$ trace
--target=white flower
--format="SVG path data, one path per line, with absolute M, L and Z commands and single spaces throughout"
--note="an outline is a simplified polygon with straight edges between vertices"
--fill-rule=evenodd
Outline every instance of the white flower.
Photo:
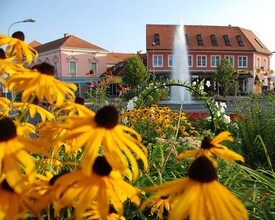
M 231 120 L 230 116 L 229 116 L 225 114 L 224 115 L 224 121 L 227 125 L 228 124 L 232 121 Z
M 225 102 L 221 102 L 220 105 L 221 107 L 226 108 L 227 108 L 227 106 Z
M 196 81 L 193 81 L 192 84 L 192 86 L 195 86 L 197 84 Z
M 211 84 L 209 80 L 206 81 L 206 86 L 209 87 L 211 86 Z
M 138 98 L 136 95 L 133 99 L 134 103 L 135 102 L 139 99 Z
M 127 111 L 129 111 L 133 110 L 135 106 L 134 107 L 134 103 L 132 99 L 128 101 L 127 106 Z
M 225 113 L 225 108 L 224 107 L 220 107 L 220 111 L 221 113 Z
M 221 116 L 221 112 L 219 111 L 217 111 L 217 117 L 220 117 Z
M 128 121 L 129 122 L 128 118 L 123 118 L 122 121 L 123 124 L 126 125 L 127 125 Z

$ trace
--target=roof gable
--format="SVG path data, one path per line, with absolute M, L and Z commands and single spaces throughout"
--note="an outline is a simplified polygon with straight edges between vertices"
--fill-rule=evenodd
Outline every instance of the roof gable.
M 107 52 L 108 51 L 104 49 L 88 42 L 81 39 L 72 35 L 70 35 L 44 44 L 42 44 L 34 48 L 39 52 L 49 51 L 63 47 L 69 48 L 86 49 L 94 50 L 98 51 L 98 50 Z

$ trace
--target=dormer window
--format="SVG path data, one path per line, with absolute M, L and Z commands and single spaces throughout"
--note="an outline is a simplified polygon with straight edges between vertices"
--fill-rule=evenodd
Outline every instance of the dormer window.
M 236 37 L 238 41 L 239 46 L 244 46 L 244 43 L 242 39 L 241 35 L 237 35 Z
M 188 45 L 189 47 L 190 43 L 188 34 L 185 34 L 186 45 Z
M 218 43 L 215 35 L 213 34 L 211 35 L 210 36 L 212 43 L 213 46 L 218 46 Z
M 201 34 L 197 34 L 197 39 L 199 47 L 200 46 L 204 46 L 203 39 L 202 40 L 202 35 Z
M 155 45 L 160 45 L 160 36 L 157 32 L 155 35 L 154 33 L 154 41 Z
M 228 35 L 225 35 L 223 36 L 226 46 L 231 46 L 231 45 Z

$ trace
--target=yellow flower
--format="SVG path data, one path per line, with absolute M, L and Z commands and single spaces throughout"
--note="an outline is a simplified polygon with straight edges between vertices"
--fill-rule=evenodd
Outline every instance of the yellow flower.
M 240 161 L 244 162 L 244 157 L 239 154 L 229 149 L 220 142 L 225 141 L 229 141 L 233 142 L 233 138 L 230 136 L 230 132 L 226 131 L 219 133 L 214 139 L 207 137 L 206 136 L 203 140 L 201 144 L 201 148 L 200 149 L 190 150 L 179 154 L 176 158 L 176 159 L 180 160 L 189 157 L 193 157 L 195 158 L 204 155 L 210 158 L 215 165 L 216 163 L 213 159 L 214 156 L 217 156 L 223 159 L 231 162 L 232 161 Z
M 7 44 L 8 44 L 6 51 L 7 56 L 10 57 L 15 56 L 17 62 L 21 62 L 24 56 L 26 58 L 26 62 L 29 64 L 31 63 L 33 59 L 38 57 L 38 54 L 36 50 L 35 50 L 31 47 L 25 42 L 19 39 L 3 35 L 0 35 L 0 46 Z
M 92 116 L 94 116 L 94 112 L 93 112 L 84 105 L 84 99 L 80 97 L 76 97 L 74 102 L 68 101 L 63 103 L 63 105 L 57 108 L 56 113 L 56 115 L 66 115 L 71 116 L 78 115 L 82 117 L 88 116 L 88 115 L 92 114 Z M 54 110 L 55 112 L 55 109 Z
M 19 193 L 14 190 L 4 178 L 0 183 L 0 219 L 14 220 L 17 219 L 25 219 L 30 210 L 33 211 L 32 206 L 33 208 L 33 204 L 32 202 L 23 192 Z
M 148 206 L 150 206 L 152 205 L 151 211 L 150 212 L 152 216 L 157 210 L 158 212 L 157 216 L 159 219 L 163 219 L 164 218 L 163 215 L 166 209 L 166 211 L 170 212 L 171 208 L 171 204 L 170 197 L 168 196 L 161 196 L 161 197 L 153 199 Z
M 9 185 L 14 188 L 18 191 L 22 190 L 19 183 L 22 182 L 23 174 L 26 174 L 29 178 L 33 178 L 35 174 L 35 164 L 31 155 L 27 152 L 25 147 L 23 143 L 19 141 L 19 137 L 17 135 L 16 127 L 14 123 L 11 119 L 6 117 L 7 118 L 0 119 L 0 171 L 6 175 L 6 179 Z M 21 170 L 23 166 L 24 170 Z
M 216 182 L 217 176 L 216 171 L 211 161 L 205 156 L 200 156 L 191 164 L 188 170 L 188 177 L 174 180 L 171 181 L 159 186 L 148 187 L 145 191 L 158 191 L 143 202 L 140 209 L 142 210 L 156 198 L 168 195 L 172 196 L 171 209 L 168 220 L 182 219 L 186 219 L 189 217 L 191 219 L 210 220 L 219 220 L 223 219 L 230 220 L 248 220 L 248 215 L 246 209 L 240 200 L 225 187 L 217 181 Z
M 97 205 L 97 209 L 102 220 L 103 219 L 108 219 L 109 209 L 110 205 L 113 205 L 119 216 L 122 216 L 124 211 L 123 207 L 123 203 L 128 199 L 138 206 L 141 203 L 138 195 L 141 191 L 125 181 L 122 175 L 111 167 L 104 156 L 97 157 L 93 166 L 93 171 L 90 176 L 86 176 L 82 171 L 78 170 L 62 175 L 53 182 L 53 189 L 51 193 L 55 199 L 54 205 L 55 211 L 55 216 L 57 216 L 60 210 L 65 207 L 71 206 L 75 206 L 75 219 L 80 219 L 84 215 L 86 210 L 96 201 Z
M 97 205 L 95 201 L 94 204 L 91 205 L 90 209 L 83 214 L 83 218 L 84 216 L 86 220 L 96 220 L 100 219 L 100 214 L 98 208 L 97 210 Z M 123 216 L 121 216 L 118 214 L 117 213 L 113 206 L 110 206 L 109 208 L 109 212 L 107 216 L 107 220 L 125 220 L 127 219 Z
M 133 173 L 133 177 L 136 178 L 139 170 L 138 165 L 136 160 L 140 158 L 144 165 L 144 169 L 147 169 L 148 165 L 147 156 L 147 149 L 141 142 L 141 136 L 134 130 L 123 125 L 118 124 L 119 116 L 117 109 L 113 106 L 105 106 L 96 113 L 94 117 L 90 116 L 80 117 L 73 117 L 67 118 L 67 124 L 62 125 L 69 130 L 68 134 L 63 138 L 63 142 L 69 139 L 75 138 L 76 142 L 75 148 L 80 148 L 84 146 L 82 167 L 83 171 L 86 175 L 90 175 L 91 171 L 92 165 L 99 152 L 101 146 L 102 144 L 108 163 L 115 169 L 123 172 L 128 170 L 128 157 Z
M 34 118 L 36 115 L 37 112 L 41 117 L 42 122 L 45 122 L 46 120 L 50 121 L 54 119 L 54 115 L 50 112 L 47 110 L 43 108 L 38 105 L 38 99 L 37 102 L 33 101 L 31 105 L 31 103 L 24 103 L 14 102 L 13 104 L 13 108 L 17 109 L 21 112 L 23 112 L 28 111 L 29 113 L 30 118 Z
M 2 97 L 0 97 L 0 114 L 1 112 L 0 116 L 1 118 L 1 115 L 5 116 L 9 116 L 11 102 L 8 98 Z
M 41 101 L 46 101 L 50 104 L 54 104 L 57 106 L 61 106 L 65 100 L 67 95 L 69 99 L 75 97 L 74 92 L 77 88 L 75 84 L 62 82 L 54 78 L 54 67 L 47 63 L 42 63 L 35 67 L 35 70 L 30 71 L 26 74 L 14 74 L 7 78 L 7 84 L 10 90 L 14 90 L 18 92 L 22 92 L 22 102 L 27 103 L 32 97 L 34 95 Z

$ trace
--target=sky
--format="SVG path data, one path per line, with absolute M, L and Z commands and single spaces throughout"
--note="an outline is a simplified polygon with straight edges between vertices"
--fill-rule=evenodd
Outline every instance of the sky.
M 63 37 L 65 33 L 73 35 L 107 50 L 111 52 L 134 53 L 141 50 L 146 53 L 146 24 L 201 25 L 210 25 L 225 26 L 229 25 L 236 26 L 250 30 L 258 37 L 271 52 L 275 51 L 275 0 L 232 0 L 228 1 L 216 0 L 143 0 L 136 1 L 132 0 L 51 0 L 44 1 L 37 0 L 0 0 L 0 34 L 7 35 L 10 27 L 10 34 L 19 30 L 24 32 L 26 36 L 25 41 L 29 43 L 35 40 L 43 44 Z M 12 25 L 15 22 L 24 20 L 29 18 L 33 18 L 37 21 L 33 23 L 19 23 Z M 271 59 L 271 69 L 275 69 L 275 53 Z

